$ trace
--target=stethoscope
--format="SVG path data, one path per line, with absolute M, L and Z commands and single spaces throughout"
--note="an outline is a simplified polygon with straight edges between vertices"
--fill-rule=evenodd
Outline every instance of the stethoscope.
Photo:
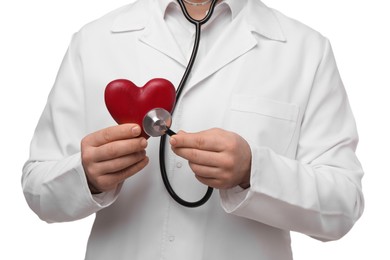
M 171 113 L 161 108 L 156 108 L 148 112 L 145 116 L 143 122 L 144 131 L 150 136 L 155 137 L 161 136 L 159 151 L 159 160 L 162 179 L 166 189 L 170 195 L 175 201 L 184 206 L 193 208 L 194 207 L 198 207 L 207 202 L 213 193 L 213 187 L 208 187 L 207 191 L 203 197 L 199 201 L 189 202 L 178 196 L 170 184 L 166 171 L 165 160 L 165 155 L 166 133 L 170 136 L 177 134 L 170 129 L 172 121 L 172 115 L 174 108 L 172 109 Z M 177 89 L 176 92 L 176 100 L 175 104 L 177 104 L 184 88 L 184 86 L 192 69 L 197 54 L 200 41 L 201 31 L 201 26 L 207 22 L 211 17 L 218 0 L 212 0 L 209 10 L 204 18 L 200 20 L 196 20 L 190 16 L 184 4 L 183 0 L 177 0 L 184 15 L 189 22 L 195 25 L 195 40 L 191 56 L 189 62 Z

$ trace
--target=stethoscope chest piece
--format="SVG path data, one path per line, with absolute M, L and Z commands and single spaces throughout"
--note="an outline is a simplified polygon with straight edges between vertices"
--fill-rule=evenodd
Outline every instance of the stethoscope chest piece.
M 171 115 L 167 110 L 160 108 L 157 108 L 150 110 L 145 116 L 143 120 L 143 126 L 145 133 L 152 137 L 157 137 L 162 136 L 167 133 L 168 130 L 172 123 L 172 119 Z
M 161 108 L 156 108 L 149 111 L 144 117 L 142 122 L 145 133 L 153 137 L 161 136 L 159 158 L 161 175 L 165 186 L 169 194 L 175 201 L 184 206 L 192 208 L 200 206 L 207 202 L 213 193 L 213 187 L 208 187 L 204 196 L 199 201 L 189 202 L 184 200 L 176 194 L 169 182 L 165 165 L 165 153 L 166 134 L 170 136 L 177 134 L 171 130 L 170 127 L 172 123 L 172 118 L 171 114 L 175 108 L 172 109 L 171 113 Z M 179 3 L 184 15 L 188 21 L 195 25 L 196 32 L 193 50 L 185 72 L 179 85 L 176 91 L 176 104 L 179 99 L 190 72 L 193 66 L 199 46 L 201 30 L 201 25 L 207 22 L 210 18 L 213 12 L 215 6 L 218 0 L 211 0 L 211 4 L 209 10 L 204 18 L 200 20 L 193 19 L 188 13 L 183 0 L 178 0 Z

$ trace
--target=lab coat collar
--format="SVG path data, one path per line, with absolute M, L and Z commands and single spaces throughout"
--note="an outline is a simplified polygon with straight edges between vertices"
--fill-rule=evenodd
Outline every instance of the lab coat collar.
M 253 34 L 256 33 L 261 35 L 266 38 L 271 40 L 284 42 L 286 39 L 280 27 L 279 22 L 272 10 L 267 7 L 259 0 L 241 0 L 249 2 L 246 6 L 229 27 L 220 37 L 210 50 L 204 60 L 198 61 L 198 66 L 195 66 L 194 70 L 187 84 L 187 88 L 184 89 L 183 96 L 195 86 L 219 70 L 257 46 L 259 42 Z M 240 22 L 242 18 L 245 22 Z M 249 18 L 253 16 L 253 20 Z
M 195 69 L 194 77 L 190 78 L 185 92 L 187 92 L 193 87 L 234 60 L 243 55 L 256 46 L 258 42 L 253 34 L 256 33 L 271 40 L 282 41 L 286 40 L 274 11 L 265 6 L 260 0 L 241 0 L 248 1 L 247 5 L 233 21 L 230 27 L 210 51 L 208 57 L 203 62 L 208 66 L 199 66 L 199 69 Z M 139 40 L 175 60 L 185 68 L 187 65 L 187 61 L 164 22 L 164 18 L 160 8 L 156 8 L 156 4 L 155 0 L 139 0 L 117 17 L 112 27 L 112 32 L 117 33 L 121 33 L 135 31 L 142 31 L 139 36 Z M 241 18 L 245 22 L 238 22 Z M 221 57 L 216 59 L 212 57 Z
M 245 11 L 249 13 L 245 17 L 245 18 L 250 30 L 272 40 L 281 41 L 286 41 L 286 40 L 278 20 L 273 10 L 269 8 L 259 0 L 247 0 L 248 4 Z M 146 11 L 149 10 L 154 10 L 151 5 L 157 4 L 153 0 L 147 1 L 139 0 L 127 7 L 127 10 L 119 15 L 114 22 L 111 28 L 111 32 L 126 32 L 142 30 L 147 26 L 150 20 L 151 14 Z M 234 0 L 238 2 L 242 0 Z
M 247 10 L 248 14 L 245 18 L 247 23 L 250 27 L 250 30 L 267 38 L 272 40 L 284 42 L 287 40 L 283 32 L 278 19 L 276 16 L 275 12 L 259 0 L 248 0 Z
M 111 27 L 111 32 L 116 33 L 121 33 L 125 32 L 138 31 L 144 29 L 148 22 L 150 17 L 147 13 L 149 1 L 136 1 L 126 7 L 124 11 L 119 14 L 114 21 Z
M 231 12 L 231 18 L 234 19 L 243 8 L 245 6 L 246 0 L 224 0 L 220 2 L 216 5 L 223 4 L 227 5 Z M 159 6 L 159 8 L 164 15 L 169 5 L 174 4 L 178 6 L 179 6 L 179 4 L 177 0 L 158 0 L 156 1 Z
M 177 46 L 177 44 L 163 20 L 163 13 L 160 12 L 160 8 L 157 6 L 156 0 L 138 0 L 131 5 L 115 19 L 111 29 L 112 33 L 121 33 L 137 31 L 142 31 L 139 36 L 139 40 L 145 44 L 161 52 L 180 63 L 184 67 L 188 64 L 183 54 Z

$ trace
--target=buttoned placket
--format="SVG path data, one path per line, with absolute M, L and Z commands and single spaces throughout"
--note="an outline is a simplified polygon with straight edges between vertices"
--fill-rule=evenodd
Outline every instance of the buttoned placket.
M 167 9 L 165 20 L 177 44 L 187 61 L 190 59 L 195 39 L 195 26 L 186 20 L 177 4 L 171 4 Z M 178 208 L 175 201 L 171 200 L 167 209 L 163 236 L 162 240 L 161 255 L 162 259 L 171 259 L 176 252 L 184 249 L 177 248 L 182 244 L 179 233 L 181 229 L 178 225 L 176 214 L 182 215 L 182 208 Z M 218 28 L 209 28 L 218 17 L 221 20 L 222 24 L 227 23 L 229 18 L 220 17 L 226 14 L 227 6 L 217 6 L 213 15 L 209 22 L 202 26 L 202 35 L 200 44 L 196 61 L 200 61 L 207 55 L 207 50 L 218 36 L 212 34 L 217 33 Z M 192 173 L 185 172 L 191 170 L 187 166 L 188 162 L 182 158 L 174 155 L 170 148 L 166 149 L 166 159 L 168 178 L 174 183 L 175 176 L 181 176 Z M 182 100 L 178 100 L 173 116 L 173 122 L 171 129 L 175 131 L 183 130 L 181 121 Z M 196 71 L 195 66 L 200 63 L 195 62 L 193 71 Z M 189 77 L 188 82 L 191 80 L 192 72 Z M 223 20 L 220 18 L 226 18 Z

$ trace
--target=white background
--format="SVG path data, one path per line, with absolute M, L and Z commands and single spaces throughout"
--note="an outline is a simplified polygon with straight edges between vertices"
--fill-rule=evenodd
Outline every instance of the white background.
M 0 8 L 0 108 L 2 122 L 0 129 L 1 195 L 0 232 L 2 240 L 0 248 L 0 259 L 12 259 L 69 260 L 83 259 L 87 239 L 94 216 L 73 223 L 50 224 L 40 221 L 28 207 L 23 197 L 20 183 L 21 171 L 24 162 L 28 156 L 28 146 L 36 124 L 42 110 L 63 56 L 69 43 L 71 35 L 86 23 L 99 17 L 104 14 L 133 0 L 71 0 L 63 1 L 41 0 L 2 1 Z M 357 122 L 361 141 L 357 152 L 366 172 L 363 182 L 366 201 L 365 213 L 349 234 L 339 241 L 324 243 L 297 234 L 293 234 L 293 249 L 296 260 L 390 259 L 389 245 L 390 217 L 389 203 L 390 199 L 390 174 L 389 170 L 390 152 L 389 128 L 390 95 L 387 89 L 390 88 L 389 72 L 390 66 L 390 18 L 388 14 L 390 10 L 386 5 L 387 0 L 373 0 L 369 1 L 355 0 L 265 0 L 266 4 L 316 29 L 330 39 L 342 77 L 346 87 Z

